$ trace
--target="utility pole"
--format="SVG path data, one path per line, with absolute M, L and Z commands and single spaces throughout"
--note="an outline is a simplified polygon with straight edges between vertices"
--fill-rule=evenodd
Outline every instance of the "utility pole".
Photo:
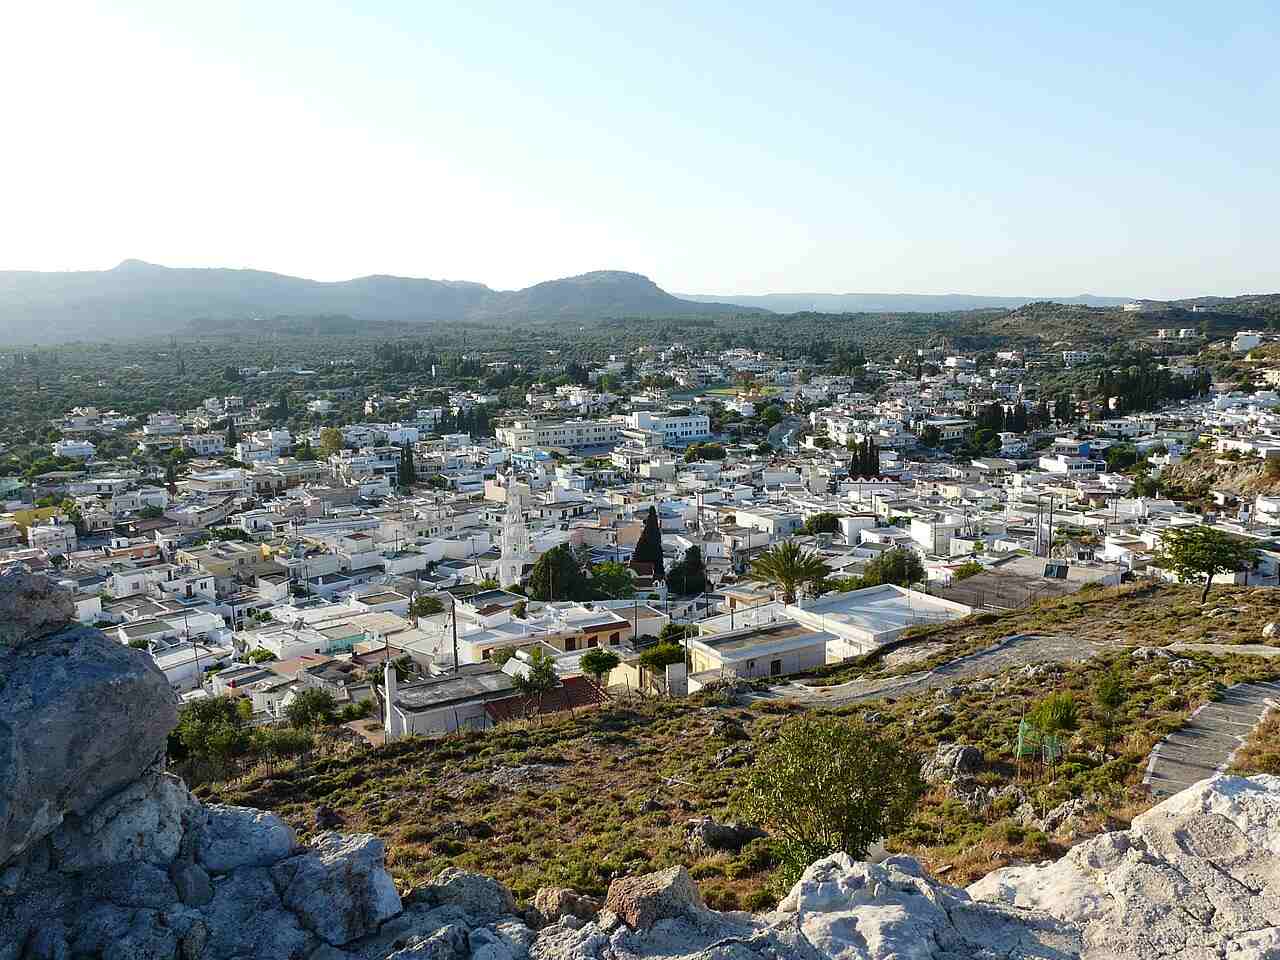
M 460 667 L 458 656 L 457 626 L 456 619 L 456 598 L 450 593 L 451 599 L 452 642 L 453 650 L 453 673 L 458 674 Z

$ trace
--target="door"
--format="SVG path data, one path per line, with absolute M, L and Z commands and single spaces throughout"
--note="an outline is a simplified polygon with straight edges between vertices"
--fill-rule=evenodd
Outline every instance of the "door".
M 782 661 L 779 659 L 775 659 L 770 662 L 770 676 L 780 676 L 782 673 Z

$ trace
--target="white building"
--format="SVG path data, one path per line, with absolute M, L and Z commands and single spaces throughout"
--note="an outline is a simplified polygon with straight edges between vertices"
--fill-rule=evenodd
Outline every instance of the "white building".
M 80 459 L 92 459 L 96 452 L 95 444 L 86 440 L 65 439 L 52 443 L 52 450 L 55 456 Z
M 1262 333 L 1255 331 L 1240 331 L 1233 337 L 1231 346 L 1232 352 L 1248 352 L 1261 344 L 1263 337 Z

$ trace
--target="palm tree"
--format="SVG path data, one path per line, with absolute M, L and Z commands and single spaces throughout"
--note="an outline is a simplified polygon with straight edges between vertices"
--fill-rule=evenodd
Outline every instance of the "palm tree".
M 782 590 L 784 604 L 795 604 L 797 591 L 801 585 L 822 580 L 830 573 L 829 568 L 817 553 L 805 551 L 794 541 L 788 541 L 771 547 L 754 560 L 752 567 L 752 575 L 768 582 Z

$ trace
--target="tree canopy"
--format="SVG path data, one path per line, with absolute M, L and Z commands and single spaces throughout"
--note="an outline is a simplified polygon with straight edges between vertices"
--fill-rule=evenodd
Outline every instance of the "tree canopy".
M 1233 573 L 1252 568 L 1256 555 L 1254 548 L 1227 533 L 1208 526 L 1171 527 L 1162 534 L 1158 562 L 1174 573 L 1181 583 L 1192 582 L 1203 579 L 1202 603 L 1206 601 L 1214 577 L 1220 574 Z
M 655 507 L 651 505 L 646 513 L 643 530 L 633 550 L 632 563 L 644 563 L 653 565 L 655 579 L 665 579 L 665 571 L 660 527 Z
M 828 566 L 816 552 L 805 551 L 794 541 L 785 541 L 767 549 L 756 558 L 752 566 L 752 575 L 774 585 L 783 592 L 783 602 L 789 604 L 795 603 L 798 589 L 805 584 L 813 584 L 824 580 L 829 572 Z
M 812 861 L 842 851 L 855 859 L 864 859 L 875 841 L 905 827 L 926 787 L 921 774 L 921 759 L 899 739 L 885 737 L 875 729 L 830 716 L 804 715 L 785 721 L 776 739 L 759 753 L 737 802 L 745 816 L 767 828 L 784 871 L 783 884 L 789 887 Z

